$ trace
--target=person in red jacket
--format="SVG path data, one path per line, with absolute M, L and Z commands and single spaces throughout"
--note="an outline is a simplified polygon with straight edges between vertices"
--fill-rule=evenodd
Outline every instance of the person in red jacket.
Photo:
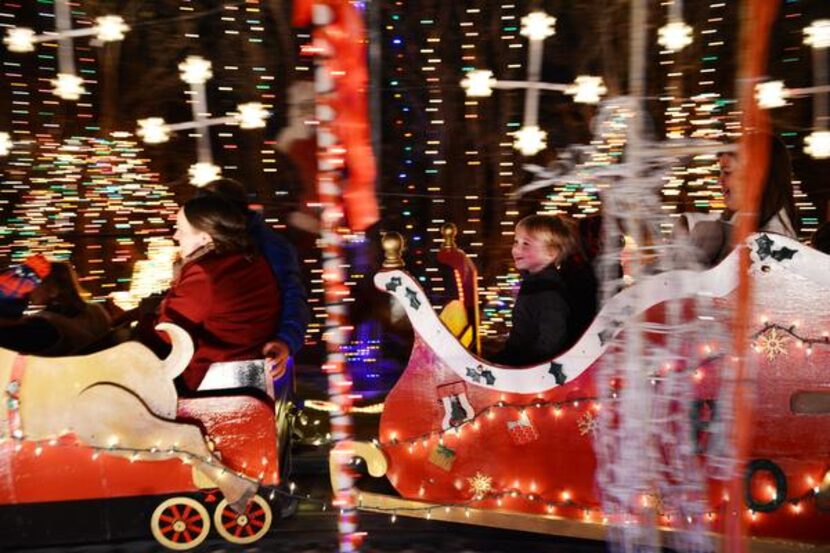
M 186 390 L 196 390 L 213 362 L 261 359 L 263 347 L 275 333 L 281 309 L 281 292 L 266 260 L 256 252 L 246 229 L 246 219 L 240 211 L 217 197 L 203 196 L 187 201 L 177 214 L 175 239 L 179 245 L 182 262 L 179 272 L 162 302 L 154 322 L 172 322 L 184 328 L 193 339 L 195 348 L 194 356 L 180 378 Z

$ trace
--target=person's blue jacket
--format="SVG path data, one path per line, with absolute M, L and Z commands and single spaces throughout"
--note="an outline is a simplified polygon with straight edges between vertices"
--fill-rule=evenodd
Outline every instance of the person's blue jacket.
M 304 344 L 306 328 L 310 320 L 310 312 L 307 302 L 307 296 L 303 284 L 296 251 L 291 243 L 268 226 L 260 214 L 250 210 L 248 223 L 251 236 L 272 269 L 282 294 L 282 307 L 276 339 L 283 341 L 288 347 L 293 356 Z

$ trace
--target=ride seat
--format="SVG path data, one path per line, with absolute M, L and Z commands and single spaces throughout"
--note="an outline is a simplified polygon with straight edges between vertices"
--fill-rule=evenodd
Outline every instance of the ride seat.
M 438 261 L 452 270 L 454 279 L 456 297 L 446 303 L 439 315 L 440 319 L 453 335 L 457 337 L 464 347 L 477 354 L 481 352 L 479 329 L 480 315 L 478 303 L 477 268 L 467 254 L 456 245 L 455 238 L 458 232 L 455 224 L 445 223 L 442 227 L 441 231 L 444 238 L 444 242 L 436 257 Z
M 273 401 L 275 398 L 274 383 L 268 376 L 265 366 L 265 360 L 259 359 L 221 362 L 211 364 L 197 391 L 201 392 L 211 390 L 230 390 L 240 388 L 254 388 L 266 393 Z

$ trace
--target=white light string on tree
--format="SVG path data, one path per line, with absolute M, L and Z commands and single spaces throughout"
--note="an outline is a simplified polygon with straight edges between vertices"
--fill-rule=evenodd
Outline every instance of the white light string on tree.
M 195 129 L 204 130 L 197 135 L 197 163 L 189 167 L 190 182 L 196 186 L 202 186 L 221 176 L 221 169 L 214 164 L 208 128 L 217 125 L 237 125 L 243 129 L 264 128 L 268 113 L 260 102 L 243 103 L 237 106 L 238 112 L 222 117 L 211 118 L 208 109 L 205 83 L 213 76 L 211 62 L 199 56 L 188 56 L 179 66 L 181 79 L 190 86 L 191 102 L 193 117 L 192 121 L 168 124 L 160 116 L 139 120 L 137 134 L 147 143 L 154 144 L 168 141 L 172 132 Z
M 540 79 L 543 57 L 543 43 L 545 39 L 555 34 L 555 18 L 541 11 L 534 11 L 522 18 L 521 34 L 529 39 L 527 81 L 502 81 L 495 79 L 491 70 L 470 70 L 460 83 L 470 97 L 486 97 L 492 95 L 492 89 L 513 89 L 522 88 L 526 90 L 524 110 L 523 125 L 514 135 L 514 147 L 524 155 L 533 155 L 545 149 L 547 133 L 538 126 L 539 97 L 542 90 L 551 90 L 574 96 L 574 101 L 581 103 L 597 103 L 602 95 L 607 92 L 601 77 L 587 76 L 578 76 L 573 84 L 543 83 Z
M 34 51 L 37 43 L 58 40 L 58 53 L 59 71 L 52 83 L 54 87 L 53 93 L 62 99 L 76 101 L 86 92 L 82 78 L 76 74 L 73 45 L 73 38 L 95 36 L 97 40 L 103 43 L 123 40 L 125 32 L 129 30 L 122 17 L 115 15 L 108 15 L 96 17 L 96 26 L 73 30 L 69 0 L 54 0 L 55 20 L 56 31 L 39 35 L 31 28 L 21 27 L 11 27 L 2 41 L 10 51 L 22 53 Z
M 787 105 L 787 99 L 813 94 L 813 128 L 811 133 L 805 137 L 804 152 L 816 159 L 830 159 L 830 122 L 828 122 L 828 94 L 830 87 L 828 80 L 828 60 L 827 51 L 830 46 L 830 20 L 824 19 L 815 21 L 804 29 L 804 44 L 812 47 L 813 73 L 814 86 L 802 88 L 787 88 L 783 81 L 769 81 L 757 84 L 755 88 L 755 98 L 761 108 L 772 109 Z

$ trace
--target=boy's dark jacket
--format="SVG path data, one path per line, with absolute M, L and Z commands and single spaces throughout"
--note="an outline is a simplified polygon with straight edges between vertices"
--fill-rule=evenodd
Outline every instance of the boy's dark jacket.
M 597 307 L 596 295 L 597 287 L 593 271 L 587 263 L 570 263 L 558 271 L 552 264 L 536 274 L 525 274 L 513 310 L 511 331 L 503 350 L 494 357 L 493 361 L 509 365 L 528 365 L 548 361 L 576 342 L 595 316 Z

